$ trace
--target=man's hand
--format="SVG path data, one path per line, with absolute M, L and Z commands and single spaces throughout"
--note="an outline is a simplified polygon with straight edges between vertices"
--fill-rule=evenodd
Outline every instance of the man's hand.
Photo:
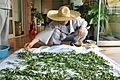
M 81 27 L 78 32 L 79 35 L 85 35 L 87 31 L 88 30 L 84 27 Z
M 31 43 L 27 43 L 24 45 L 24 49 L 27 50 L 29 49 L 33 46 L 32 41 Z
M 24 47 L 26 50 L 27 50 L 33 47 L 33 45 L 39 41 L 38 39 L 33 39 L 30 43 L 26 43 Z

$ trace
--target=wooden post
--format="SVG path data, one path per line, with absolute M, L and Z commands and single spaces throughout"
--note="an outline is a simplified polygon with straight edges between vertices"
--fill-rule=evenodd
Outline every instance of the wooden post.
M 32 0 L 23 0 L 23 23 L 24 35 L 28 35 L 29 33 L 30 26 L 31 20 L 31 5 L 30 1 Z

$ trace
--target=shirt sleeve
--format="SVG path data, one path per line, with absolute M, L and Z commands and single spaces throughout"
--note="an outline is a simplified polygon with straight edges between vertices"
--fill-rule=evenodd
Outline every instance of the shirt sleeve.
M 55 28 L 56 24 L 55 26 L 55 21 L 54 23 L 53 21 L 49 23 L 48 27 L 51 28 Z
M 77 28 L 78 27 L 82 27 L 80 26 L 84 27 L 87 27 L 88 23 L 87 22 L 84 18 L 78 17 L 75 19 L 74 19 L 72 23 L 73 23 L 73 27 Z

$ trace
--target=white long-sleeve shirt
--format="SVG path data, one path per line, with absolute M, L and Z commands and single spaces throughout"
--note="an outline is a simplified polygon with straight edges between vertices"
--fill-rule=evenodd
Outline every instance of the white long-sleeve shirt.
M 87 22 L 85 21 L 86 20 L 80 17 L 78 17 L 76 18 L 72 20 L 71 19 L 68 26 L 67 26 L 56 21 L 52 21 L 49 25 L 48 27 L 51 28 L 47 30 L 47 32 L 46 34 L 46 31 L 42 32 L 43 33 L 45 34 L 43 35 L 41 35 L 41 32 L 36 36 L 36 38 L 45 43 L 48 44 L 44 41 L 42 41 L 44 39 L 41 39 L 41 37 L 44 38 L 42 37 L 46 35 L 47 37 L 48 35 L 52 37 L 49 38 L 50 39 L 54 42 L 52 43 L 59 44 L 61 43 L 61 40 L 63 40 L 69 35 L 72 33 L 74 33 L 77 28 L 80 27 L 86 27 L 87 26 Z M 52 28 L 53 32 L 52 34 L 48 34 L 48 30 L 52 31 L 51 30 Z M 47 39 L 49 39 L 48 38 L 44 37 Z M 49 40 L 46 40 L 46 42 L 47 41 Z
M 0 0 L 0 9 L 10 9 L 10 0 Z

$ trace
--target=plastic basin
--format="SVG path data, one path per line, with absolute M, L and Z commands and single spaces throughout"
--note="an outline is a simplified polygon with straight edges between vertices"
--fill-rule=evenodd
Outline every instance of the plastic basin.
M 2 59 L 8 56 L 8 52 L 10 47 L 5 45 L 0 45 L 0 59 Z

